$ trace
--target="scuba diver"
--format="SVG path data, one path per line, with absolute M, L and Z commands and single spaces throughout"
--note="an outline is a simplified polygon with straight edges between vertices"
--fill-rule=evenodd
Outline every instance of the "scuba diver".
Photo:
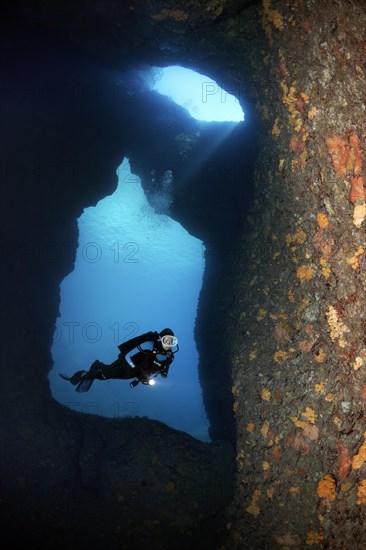
M 167 377 L 170 366 L 174 359 L 174 354 L 179 350 L 178 341 L 173 332 L 170 328 L 166 328 L 159 333 L 151 331 L 131 339 L 123 343 L 118 346 L 120 352 L 117 360 L 110 364 L 105 364 L 96 359 L 88 371 L 82 370 L 77 372 L 70 377 L 60 373 L 61 378 L 69 381 L 76 386 L 76 391 L 81 393 L 89 390 L 94 380 L 123 379 L 134 379 L 130 384 L 131 389 L 140 383 L 147 385 L 152 385 L 156 382 L 152 379 L 159 374 L 164 378 Z M 138 351 L 130 357 L 130 353 L 137 347 Z M 144 344 L 144 348 L 140 346 Z

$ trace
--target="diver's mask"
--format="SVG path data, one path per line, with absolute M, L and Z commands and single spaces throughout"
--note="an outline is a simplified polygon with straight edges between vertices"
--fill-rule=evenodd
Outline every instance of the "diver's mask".
M 161 337 L 161 343 L 164 349 L 171 349 L 178 346 L 178 341 L 177 337 L 170 335 L 163 335 L 165 336 Z

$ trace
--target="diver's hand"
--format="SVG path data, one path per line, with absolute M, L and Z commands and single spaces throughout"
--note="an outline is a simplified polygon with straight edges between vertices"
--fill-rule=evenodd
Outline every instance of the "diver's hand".
M 148 384 L 149 382 L 149 375 L 147 373 L 141 372 L 140 373 L 138 377 L 141 383 L 142 382 L 144 384 Z

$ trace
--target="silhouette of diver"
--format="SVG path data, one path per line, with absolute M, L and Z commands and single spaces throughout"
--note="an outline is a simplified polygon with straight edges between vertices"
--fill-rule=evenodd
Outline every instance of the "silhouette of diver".
M 151 331 L 131 339 L 123 343 L 118 346 L 120 352 L 117 360 L 110 364 L 105 364 L 96 359 L 88 371 L 82 370 L 75 373 L 70 377 L 60 373 L 61 378 L 69 381 L 76 386 L 76 391 L 81 393 L 89 390 L 94 380 L 123 379 L 135 379 L 130 383 L 130 387 L 134 387 L 141 382 L 147 385 L 155 384 L 151 377 L 156 377 L 159 373 L 162 377 L 166 378 L 168 374 L 169 368 L 174 359 L 174 354 L 179 350 L 178 341 L 173 332 L 170 328 L 166 328 L 159 333 Z M 128 354 L 137 347 L 138 352 L 131 356 Z M 145 350 L 141 346 L 144 344 L 148 346 Z

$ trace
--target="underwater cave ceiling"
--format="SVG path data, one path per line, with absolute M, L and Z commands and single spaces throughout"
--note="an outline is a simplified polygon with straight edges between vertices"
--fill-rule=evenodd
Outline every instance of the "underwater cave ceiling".
M 219 61 L 222 55 L 221 43 L 217 42 L 217 35 L 224 35 L 228 28 L 233 31 L 249 29 L 245 36 L 249 43 L 257 33 L 253 29 L 253 24 L 258 24 L 254 11 L 248 11 L 249 7 L 259 3 L 252 0 L 230 0 L 209 2 L 190 0 L 179 2 L 136 1 L 126 2 L 111 0 L 107 3 L 96 1 L 67 2 L 61 1 L 51 2 L 37 0 L 31 4 L 23 0 L 17 0 L 11 4 L 10 11 L 14 10 L 28 21 L 60 31 L 111 68 L 118 69 L 135 68 L 137 63 L 143 63 L 163 65 L 182 63 L 193 68 L 196 63 L 202 69 L 208 67 L 219 69 L 221 76 L 225 68 Z M 216 41 L 211 39 L 214 30 Z M 234 50 L 234 42 L 229 49 Z
M 362 1 L 232 2 L 228 1 L 182 2 L 26 2 L 21 0 L 9 3 L 1 34 L 4 86 L 1 91 L 3 191 L 3 255 L 1 381 L 2 430 L 1 460 L 2 518 L 4 532 L 26 533 L 28 547 L 41 546 L 45 539 L 54 546 L 144 548 L 194 548 L 274 549 L 320 547 L 336 550 L 364 550 L 366 515 L 366 469 L 365 416 L 366 393 L 365 168 L 366 15 Z M 147 195 L 152 192 L 151 169 L 164 174 L 167 146 L 175 180 L 172 214 L 195 235 L 214 245 L 207 261 L 196 326 L 196 338 L 200 356 L 200 376 L 214 443 L 207 445 L 149 419 L 110 420 L 71 412 L 52 400 L 46 377 L 51 365 L 50 347 L 59 305 L 59 283 L 73 268 L 77 232 L 76 219 L 83 209 L 115 189 L 115 171 L 124 156 L 130 156 L 135 172 L 141 175 Z M 109 99 L 116 72 L 145 65 L 179 64 L 202 71 L 230 89 L 236 86 L 247 118 L 214 148 L 215 173 L 210 165 L 204 173 L 187 172 L 187 167 L 204 164 L 202 155 L 225 126 L 195 123 L 169 102 L 143 90 L 144 102 L 124 108 Z M 86 97 L 65 92 L 65 83 L 74 83 L 99 92 Z M 134 114 L 147 124 L 141 135 L 125 121 Z M 173 126 L 162 116 L 168 107 L 173 115 Z M 63 253 L 49 257 L 50 243 Z M 192 146 L 182 149 L 182 132 Z M 159 124 L 159 140 L 154 139 L 154 129 Z M 230 443 L 236 440 L 235 461 Z

